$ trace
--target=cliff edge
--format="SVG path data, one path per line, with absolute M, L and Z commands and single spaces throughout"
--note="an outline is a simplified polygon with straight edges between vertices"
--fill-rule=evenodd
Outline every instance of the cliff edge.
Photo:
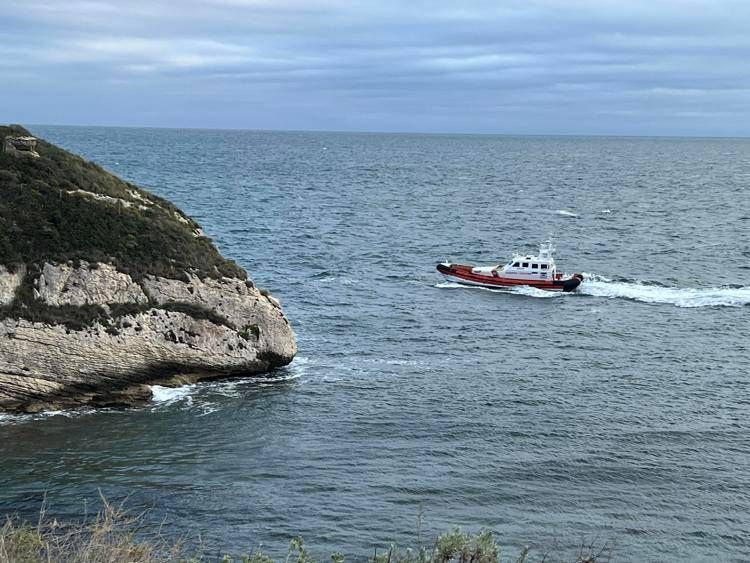
M 0 411 L 26 411 L 87 405 L 129 405 L 150 399 L 150 384 L 168 384 L 263 372 L 290 363 L 296 352 L 295 336 L 277 300 L 255 286 L 241 267 L 222 256 L 196 223 L 169 202 L 120 179 L 96 165 L 44 141 L 35 139 L 21 126 L 0 126 L 4 149 L 0 154 Z

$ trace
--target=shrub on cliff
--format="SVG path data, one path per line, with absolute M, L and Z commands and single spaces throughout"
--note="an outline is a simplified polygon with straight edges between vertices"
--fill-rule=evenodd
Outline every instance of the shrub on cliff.
M 111 263 L 120 271 L 128 274 L 137 282 L 147 274 L 181 280 L 188 271 L 202 278 L 227 276 L 243 279 L 248 276 L 237 264 L 222 257 L 210 240 L 203 235 L 197 223 L 185 215 L 173 204 L 121 179 L 98 166 L 40 139 L 36 148 L 40 158 L 19 158 L 0 150 L 0 265 L 13 272 L 21 265 L 26 266 L 26 275 L 13 303 L 0 308 L 0 318 L 12 317 L 53 324 L 59 323 L 76 330 L 97 322 L 107 325 L 109 314 L 98 306 L 47 306 L 34 299 L 34 282 L 38 279 L 43 263 L 59 263 L 84 261 L 94 264 L 100 262 Z M 24 128 L 15 126 L 0 126 L 0 144 L 6 136 L 30 135 Z
M 196 222 L 182 214 L 173 204 L 121 179 L 98 166 L 40 139 L 36 150 L 41 155 L 39 159 L 18 158 L 0 151 L 0 264 L 9 266 L 84 259 L 89 262 L 111 262 L 137 280 L 147 273 L 168 277 L 180 277 L 184 271 L 191 271 L 203 277 L 223 276 L 245 278 L 245 272 L 233 262 L 222 257 L 209 239 L 202 235 Z M 0 141 L 10 135 L 29 135 L 28 131 L 18 126 L 0 127 Z

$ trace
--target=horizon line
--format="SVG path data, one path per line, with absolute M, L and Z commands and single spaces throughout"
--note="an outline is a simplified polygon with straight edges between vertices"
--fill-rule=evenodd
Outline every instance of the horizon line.
M 288 133 L 317 133 L 340 134 L 385 135 L 455 136 L 516 137 L 583 137 L 606 138 L 647 138 L 678 139 L 728 139 L 749 140 L 750 136 L 728 135 L 711 135 L 687 134 L 683 135 L 665 134 L 633 134 L 611 133 L 538 133 L 460 132 L 398 131 L 380 131 L 352 129 L 302 129 L 231 127 L 166 126 L 133 125 L 72 124 L 50 123 L 8 123 L 7 125 L 20 125 L 26 128 L 33 127 L 109 128 L 124 129 L 188 130 L 193 131 L 226 131 L 249 132 Z

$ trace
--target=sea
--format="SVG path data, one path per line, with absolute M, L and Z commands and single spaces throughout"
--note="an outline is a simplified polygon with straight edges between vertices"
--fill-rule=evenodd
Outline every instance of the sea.
M 300 352 L 292 364 L 271 374 L 172 388 L 154 387 L 154 402 L 145 408 L 44 413 L 0 418 L 0 512 L 34 520 L 41 506 L 63 522 L 95 513 L 101 496 L 144 517 L 142 532 L 181 538 L 208 556 L 263 550 L 282 559 L 292 536 L 302 536 L 313 555 L 323 561 L 335 550 L 358 562 L 394 543 L 402 547 L 431 546 L 438 534 L 454 529 L 494 531 L 504 560 L 513 560 L 528 545 L 533 559 L 574 560 L 583 547 L 606 551 L 613 561 L 747 561 L 750 549 L 750 139 L 385 134 L 33 126 L 30 131 L 168 199 L 199 221 L 221 251 L 247 269 L 255 283 L 279 297 L 296 333 Z M 440 277 L 434 266 L 444 260 L 481 264 L 505 263 L 515 251 L 531 251 L 551 236 L 557 245 L 559 270 L 584 273 L 586 279 L 575 294 L 553 294 L 526 288 L 506 291 L 461 287 Z

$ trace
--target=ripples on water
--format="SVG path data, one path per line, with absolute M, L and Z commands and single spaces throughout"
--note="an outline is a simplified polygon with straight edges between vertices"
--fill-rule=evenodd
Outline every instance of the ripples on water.
M 130 495 L 130 506 L 152 508 L 154 523 L 164 520 L 167 532 L 199 534 L 208 547 L 239 551 L 261 543 L 280 550 L 292 534 L 302 533 L 320 555 L 335 549 L 362 556 L 390 541 L 413 543 L 418 513 L 424 512 L 423 536 L 455 526 L 493 528 L 510 555 L 526 544 L 571 554 L 580 540 L 613 539 L 621 559 L 749 559 L 748 371 L 750 223 L 750 141 L 738 140 L 637 139 L 323 134 L 37 127 L 35 131 L 168 198 L 199 220 L 223 251 L 249 270 L 257 283 L 279 295 L 299 337 L 300 357 L 272 377 L 200 384 L 179 389 L 155 388 L 155 404 L 144 409 L 3 417 L 0 426 L 0 507 L 32 515 L 46 492 L 57 516 L 79 517 L 100 488 L 111 499 Z M 529 248 L 554 233 L 564 270 L 590 272 L 576 295 L 547 294 L 530 288 L 503 291 L 463 288 L 442 280 L 433 269 L 436 261 L 502 262 L 516 249 Z

